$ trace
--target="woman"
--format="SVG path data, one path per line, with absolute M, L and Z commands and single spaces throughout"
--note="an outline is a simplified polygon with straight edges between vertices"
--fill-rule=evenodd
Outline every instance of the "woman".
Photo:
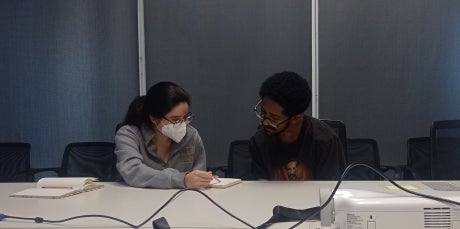
M 117 157 L 117 169 L 124 180 L 129 186 L 167 189 L 172 188 L 202 188 L 207 187 L 212 179 L 212 174 L 206 171 L 206 157 L 204 147 L 197 130 L 190 125 L 192 115 L 189 111 L 190 97 L 184 89 L 172 82 L 159 82 L 149 89 L 146 96 L 136 98 L 131 104 L 123 125 L 117 132 L 115 138 L 115 153 Z

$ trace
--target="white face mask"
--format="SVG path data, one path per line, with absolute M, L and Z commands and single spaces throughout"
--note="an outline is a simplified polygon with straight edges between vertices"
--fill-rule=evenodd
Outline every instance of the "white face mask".
M 182 122 L 177 126 L 175 128 L 173 124 L 168 124 L 163 126 L 161 130 L 161 131 L 164 135 L 168 137 L 177 143 L 178 143 L 182 140 L 186 133 L 186 122 Z

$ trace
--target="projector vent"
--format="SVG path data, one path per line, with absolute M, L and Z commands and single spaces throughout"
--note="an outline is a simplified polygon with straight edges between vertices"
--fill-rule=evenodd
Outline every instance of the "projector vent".
M 428 229 L 429 228 L 451 228 L 451 209 L 449 208 L 424 208 L 424 228 Z

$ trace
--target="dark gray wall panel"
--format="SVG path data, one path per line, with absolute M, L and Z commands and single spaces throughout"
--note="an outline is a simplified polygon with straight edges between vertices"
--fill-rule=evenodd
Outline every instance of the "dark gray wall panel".
M 393 164 L 405 163 L 406 153 L 406 140 L 411 137 L 428 136 L 431 122 L 435 120 L 460 118 L 460 66 L 460 5 L 460 1 L 408 0 L 380 0 L 376 1 L 354 0 L 345 1 L 333 0 L 321 0 L 319 4 L 320 100 L 319 108 L 321 117 L 342 119 L 347 123 L 348 137 L 370 137 L 378 140 L 383 162 Z
M 24 141 L 32 144 L 32 165 L 36 167 L 55 166 L 59 164 L 66 144 L 78 141 L 112 141 L 116 123 L 121 121 L 132 98 L 138 93 L 137 30 L 137 8 L 136 1 L 123 0 L 91 1 L 82 0 L 62 1 L 58 0 L 22 1 L 0 1 L 2 11 L 0 25 L 2 33 L 0 40 L 1 55 L 0 70 L 0 105 L 1 109 L 0 130 L 0 141 Z
M 192 110 L 196 115 L 193 125 L 199 130 L 205 144 L 209 165 L 225 164 L 230 142 L 235 139 L 248 139 L 255 131 L 259 122 L 251 110 L 258 100 L 258 90 L 262 81 L 273 73 L 285 70 L 296 71 L 309 79 L 311 70 L 311 7 L 309 1 L 245 0 L 230 1 L 226 0 L 198 0 L 192 1 L 182 0 L 145 1 L 147 85 L 150 86 L 159 81 L 166 80 L 177 82 L 192 94 Z

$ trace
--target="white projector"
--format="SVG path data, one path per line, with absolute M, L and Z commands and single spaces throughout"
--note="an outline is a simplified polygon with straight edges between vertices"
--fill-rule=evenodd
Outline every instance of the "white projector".
M 321 223 L 323 227 L 335 226 L 341 229 L 454 229 L 460 229 L 460 206 L 441 202 L 421 197 L 415 196 L 397 188 L 388 182 L 355 181 L 353 182 L 343 182 L 340 189 L 336 192 L 333 200 L 321 212 Z M 460 181 L 455 182 L 439 181 L 405 181 L 398 184 L 413 191 L 429 195 L 460 202 Z M 320 202 L 323 204 L 331 192 L 331 190 L 320 189 Z

